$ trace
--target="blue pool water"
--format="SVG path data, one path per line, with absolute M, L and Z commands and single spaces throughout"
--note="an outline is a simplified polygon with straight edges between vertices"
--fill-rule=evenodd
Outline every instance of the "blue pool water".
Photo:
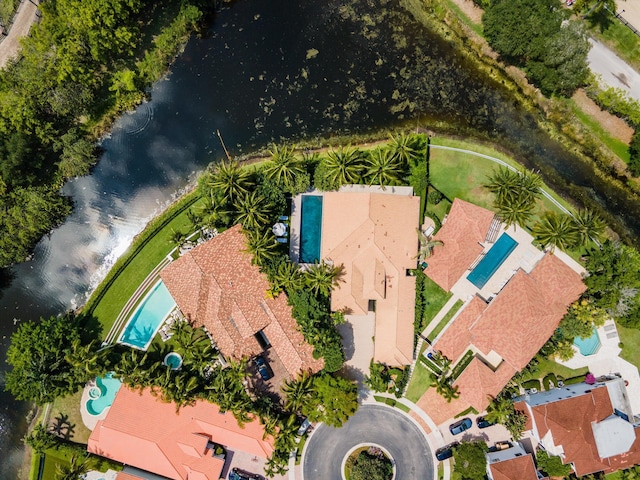
M 313 263 L 320 260 L 321 228 L 322 230 L 322 207 L 323 201 L 322 196 L 312 195 L 303 195 L 301 201 L 301 217 L 300 240 L 300 250 L 299 259 L 300 263 Z
M 504 232 L 482 259 L 467 277 L 468 280 L 479 289 L 483 288 L 488 281 L 515 248 L 519 244 L 514 239 Z
M 594 329 L 592 335 L 585 339 L 579 337 L 575 338 L 573 343 L 579 349 L 580 353 L 584 356 L 588 356 L 592 355 L 596 353 L 600 347 L 601 343 L 596 329 Z
M 116 394 L 120 388 L 121 384 L 120 380 L 112 377 L 112 374 L 108 374 L 104 377 L 98 377 L 96 380 L 96 386 L 100 393 L 99 397 L 95 399 L 89 399 L 86 404 L 87 410 L 91 415 L 100 415 L 104 410 L 106 408 L 112 405 L 114 399 Z
M 163 282 L 159 281 L 144 298 L 128 321 L 118 341 L 120 343 L 146 350 L 151 342 L 152 339 L 169 313 L 175 308 L 176 304 Z

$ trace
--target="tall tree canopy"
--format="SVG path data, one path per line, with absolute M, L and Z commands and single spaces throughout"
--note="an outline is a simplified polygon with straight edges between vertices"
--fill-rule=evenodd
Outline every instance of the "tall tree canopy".
M 17 399 L 33 401 L 40 405 L 52 401 L 57 397 L 73 392 L 88 380 L 88 373 L 82 373 L 84 366 L 78 366 L 71 363 L 65 354 L 69 352 L 73 344 L 80 345 L 81 332 L 77 318 L 70 316 L 52 317 L 22 324 L 12 336 L 10 345 L 7 352 L 7 361 L 13 368 L 6 374 L 6 387 Z
M 590 47 L 584 26 L 576 21 L 567 19 L 568 14 L 556 0 L 538 0 L 534 2 L 526 0 L 493 0 L 488 6 L 483 17 L 484 32 L 490 45 L 510 62 L 525 69 L 529 78 L 545 95 L 558 94 L 569 95 L 588 80 L 589 71 L 586 58 Z

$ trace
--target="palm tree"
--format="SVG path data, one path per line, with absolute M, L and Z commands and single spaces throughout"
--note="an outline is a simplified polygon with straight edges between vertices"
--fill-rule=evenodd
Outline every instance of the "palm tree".
M 577 246 L 587 246 L 591 240 L 599 241 L 604 232 L 606 225 L 600 217 L 592 211 L 587 209 L 583 209 L 578 211 L 573 218 L 573 222 L 577 233 Z
M 284 290 L 289 291 L 300 289 L 303 285 L 303 274 L 297 265 L 289 261 L 284 261 L 279 264 L 273 277 L 271 280 L 271 287 L 270 292 L 274 297 Z
M 419 243 L 419 248 L 418 259 L 420 263 L 431 256 L 433 252 L 433 249 L 437 246 L 442 246 L 445 244 L 440 240 L 428 240 L 426 236 L 418 229 Z
M 179 230 L 176 230 L 178 231 L 172 229 L 168 239 L 170 244 L 179 245 L 183 243 L 187 236 L 186 234 Z
M 255 191 L 243 195 L 233 204 L 237 211 L 235 222 L 242 224 L 244 230 L 248 230 L 261 229 L 267 225 L 269 221 L 269 206 L 264 197 Z
M 62 464 L 60 463 L 56 464 L 56 480 L 78 480 L 83 475 L 88 472 L 88 467 L 86 459 L 80 461 L 78 456 L 74 453 L 70 458 L 68 464 Z
M 514 404 L 511 399 L 503 395 L 493 398 L 487 409 L 487 413 L 485 416 L 486 420 L 492 423 L 506 424 L 510 415 L 514 414 Z
M 533 213 L 534 204 L 525 200 L 517 200 L 511 201 L 507 200 L 504 204 L 500 204 L 496 205 L 498 212 L 498 217 L 509 227 L 519 225 L 524 227 L 529 219 L 532 217 Z
M 443 373 L 436 378 L 431 384 L 431 386 L 436 388 L 436 392 L 440 395 L 444 397 L 445 399 L 449 403 L 454 399 L 460 398 L 459 388 L 457 385 L 453 386 L 449 377 Z
M 267 261 L 273 258 L 277 252 L 277 244 L 271 232 L 260 232 L 256 230 L 252 231 L 245 231 L 245 235 L 247 239 L 247 247 L 246 251 L 252 255 L 252 262 L 257 265 L 261 266 Z
M 104 373 L 104 367 L 100 361 L 102 357 L 102 352 L 94 348 L 95 343 L 92 341 L 86 345 L 82 345 L 79 339 L 75 339 L 72 343 L 70 348 L 65 355 L 65 361 L 80 371 L 78 375 L 92 377 Z M 84 371 L 84 375 L 80 373 Z
M 240 166 L 237 161 L 222 161 L 215 166 L 213 171 L 209 176 L 207 180 L 207 184 L 212 191 L 213 196 L 217 197 L 219 195 L 226 202 L 234 203 L 239 196 L 248 192 L 251 185 L 250 175 L 248 171 Z
M 314 294 L 330 295 L 331 291 L 334 287 L 339 285 L 340 278 L 343 272 L 343 267 L 328 264 L 323 260 L 322 262 L 311 265 L 306 271 L 304 276 L 305 282 Z
M 326 170 L 329 183 L 337 188 L 343 185 L 348 184 L 359 183 L 362 166 L 361 152 L 357 149 L 349 147 L 343 148 L 341 146 L 339 150 L 330 150 L 323 161 Z
M 534 225 L 532 232 L 535 238 L 545 247 L 549 246 L 552 253 L 556 247 L 564 250 L 578 243 L 579 234 L 576 229 L 573 218 L 567 214 L 558 214 L 554 212 L 546 212 L 540 221 Z
M 519 173 L 519 183 L 520 195 L 525 197 L 533 202 L 541 195 L 542 180 L 540 176 L 536 174 L 531 171 L 522 169 Z
M 392 186 L 400 184 L 401 178 L 404 172 L 400 161 L 389 149 L 383 148 L 379 148 L 370 152 L 366 161 L 366 170 L 365 175 L 370 185 Z
M 302 164 L 294 154 L 295 146 L 286 146 L 279 147 L 275 144 L 272 144 L 272 148 L 269 151 L 271 159 L 265 166 L 263 170 L 265 176 L 280 185 L 286 190 L 290 191 L 295 183 L 295 177 L 304 173 L 304 169 Z
M 285 381 L 281 388 L 282 393 L 284 394 L 286 399 L 284 405 L 287 410 L 298 413 L 304 410 L 311 400 L 315 390 L 313 383 L 313 379 L 307 372 L 303 372 L 297 379 Z
M 421 153 L 416 147 L 416 136 L 402 133 L 395 135 L 390 134 L 390 141 L 388 145 L 392 156 L 399 161 L 401 166 L 405 166 L 415 161 Z
M 496 199 L 494 203 L 499 204 L 503 202 L 507 199 L 514 196 L 514 192 L 516 192 L 520 180 L 518 173 L 506 167 L 501 167 L 488 178 L 488 182 L 482 185 L 494 194 Z

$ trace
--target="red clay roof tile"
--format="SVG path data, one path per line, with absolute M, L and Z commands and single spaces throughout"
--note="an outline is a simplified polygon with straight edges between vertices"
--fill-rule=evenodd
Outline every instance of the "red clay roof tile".
M 293 318 L 284 292 L 274 299 L 268 297 L 266 293 L 269 288 L 268 280 L 251 261 L 251 256 L 247 251 L 247 243 L 240 226 L 236 225 L 186 253 L 166 267 L 161 273 L 162 280 L 183 313 L 197 326 L 204 326 L 211 334 L 220 352 L 227 357 L 235 359 L 254 356 L 263 350 L 253 335 L 262 330 L 290 375 L 294 377 L 301 371 L 319 371 L 323 366 L 323 362 L 313 358 L 311 346 L 305 342 Z

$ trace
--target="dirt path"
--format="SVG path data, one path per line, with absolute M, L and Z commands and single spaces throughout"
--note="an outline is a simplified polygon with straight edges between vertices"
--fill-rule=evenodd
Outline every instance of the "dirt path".
M 482 18 L 483 10 L 478 7 L 474 4 L 472 0 L 452 0 L 462 11 L 471 21 L 477 24 L 481 24 Z
M 36 18 L 37 8 L 35 4 L 28 0 L 23 0 L 19 6 L 12 25 L 7 36 L 0 44 L 0 68 L 5 66 L 8 61 L 15 57 L 20 47 L 20 39 L 28 35 L 30 29 Z
M 598 105 L 590 99 L 581 88 L 572 97 L 580 109 L 588 115 L 596 120 L 611 136 L 629 144 L 634 131 L 624 120 L 600 109 Z

